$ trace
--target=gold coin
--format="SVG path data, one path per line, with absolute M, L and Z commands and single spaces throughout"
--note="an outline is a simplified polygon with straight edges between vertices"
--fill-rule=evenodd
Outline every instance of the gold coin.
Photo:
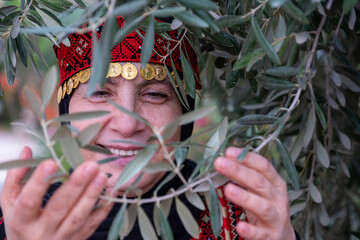
M 66 88 L 67 90 L 67 85 L 66 81 L 65 81 L 62 87 L 62 98 L 63 100 L 65 96 L 67 91 Z
M 176 82 L 176 77 L 174 72 L 171 72 L 171 76 L 173 80 L 173 82 L 174 82 L 176 87 L 178 87 L 177 80 Z
M 60 103 L 62 99 L 62 87 L 60 84 L 58 91 L 57 99 L 58 103 Z
M 150 64 L 146 64 L 146 65 L 145 69 L 140 68 L 140 73 L 144 79 L 148 80 L 152 80 L 154 78 L 155 74 L 155 70 Z
M 121 74 L 125 79 L 130 80 L 134 79 L 137 75 L 137 69 L 134 65 L 130 63 L 126 63 L 126 64 L 122 66 L 123 70 Z
M 77 73 L 71 77 L 73 80 L 73 88 L 77 88 L 80 82 L 80 75 L 81 74 Z
M 72 78 L 69 78 L 67 85 L 67 94 L 70 95 L 73 89 L 73 82 Z
M 86 68 L 88 69 L 85 69 L 80 72 L 80 76 L 79 80 L 81 83 L 85 83 L 89 80 L 91 75 L 91 71 L 90 68 Z
M 167 76 L 167 73 L 165 67 L 161 65 L 155 65 L 153 66 L 155 70 L 155 74 L 154 78 L 159 81 L 160 81 L 164 80 Z
M 120 75 L 122 71 L 122 66 L 118 63 L 110 63 L 107 76 L 110 77 L 116 77 Z

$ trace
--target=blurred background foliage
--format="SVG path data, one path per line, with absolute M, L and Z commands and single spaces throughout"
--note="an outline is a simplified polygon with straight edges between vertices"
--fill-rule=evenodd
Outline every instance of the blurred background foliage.
M 224 0 L 220 1 L 200 0 L 117 1 L 45 0 L 0 1 L 0 27 L 1 71 L 0 125 L 9 126 L 9 122 L 20 119 L 26 122 L 31 116 L 24 114 L 27 104 L 20 91 L 25 82 L 39 93 L 43 74 L 56 62 L 51 46 L 60 42 L 67 44 L 66 34 L 79 30 L 79 26 L 89 21 L 88 29 L 94 29 L 106 20 L 117 15 L 125 16 L 130 31 L 138 27 L 161 33 L 170 29 L 178 29 L 192 45 L 198 54 L 200 74 L 203 89 L 197 102 L 198 106 L 213 104 L 218 106 L 217 114 L 196 122 L 197 130 L 201 129 L 214 120 L 221 120 L 226 115 L 229 119 L 229 144 L 239 146 L 249 146 L 268 158 L 288 182 L 293 225 L 305 239 L 360 239 L 360 174 L 359 153 L 360 129 L 360 73 L 360 57 L 356 53 L 359 46 L 360 15 L 360 4 L 355 0 L 332 1 L 304 0 L 300 1 L 288 0 Z M 104 38 L 98 48 L 105 51 L 97 51 L 99 61 L 107 62 L 105 54 L 111 47 L 111 42 Z M 107 69 L 107 64 L 97 64 L 97 75 L 90 80 L 95 84 L 100 82 Z M 175 17 L 171 23 L 150 25 L 153 17 Z M 57 105 L 54 99 L 46 111 L 48 119 L 56 115 Z M 186 91 L 192 92 L 190 79 L 185 79 Z M 114 36 L 118 41 L 126 31 L 118 30 Z M 194 149 L 193 154 L 195 159 L 202 156 Z M 36 117 L 32 116 L 32 125 L 36 125 Z M 145 56 L 152 49 L 143 50 Z

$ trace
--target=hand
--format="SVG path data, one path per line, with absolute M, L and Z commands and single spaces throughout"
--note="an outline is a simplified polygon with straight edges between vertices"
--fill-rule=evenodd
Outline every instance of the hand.
M 220 157 L 215 160 L 215 169 L 221 174 L 231 179 L 234 183 L 228 183 L 225 187 L 225 195 L 230 201 L 246 210 L 249 222 L 239 222 L 236 227 L 236 230 L 241 237 L 250 240 L 290 240 L 295 239 L 295 233 L 290 221 L 289 210 L 289 202 L 287 192 L 287 186 L 284 180 L 279 176 L 274 168 L 266 159 L 259 155 L 254 153 L 248 153 L 241 162 L 237 162 L 237 156 L 241 153 L 242 149 L 231 147 L 226 150 L 225 157 Z
M 50 182 L 45 180 L 50 176 L 56 173 L 58 169 L 55 161 L 47 160 L 40 164 L 36 169 L 29 180 L 25 185 L 21 184 L 21 180 L 30 168 L 24 168 L 8 171 L 1 197 L 1 204 L 4 216 L 5 224 L 5 229 L 8 240 L 19 239 L 36 239 L 40 240 L 45 239 L 53 239 L 57 240 L 64 239 L 87 239 L 95 231 L 98 226 L 108 214 L 111 209 L 112 205 L 106 205 L 93 211 L 94 206 L 98 199 L 104 187 L 107 180 L 106 174 L 100 172 L 99 168 L 96 163 L 90 162 L 84 163 L 75 170 L 68 179 L 53 195 L 44 208 L 42 208 L 42 200 L 44 195 L 50 186 Z M 20 156 L 21 159 L 32 158 L 32 153 L 30 149 L 25 147 Z

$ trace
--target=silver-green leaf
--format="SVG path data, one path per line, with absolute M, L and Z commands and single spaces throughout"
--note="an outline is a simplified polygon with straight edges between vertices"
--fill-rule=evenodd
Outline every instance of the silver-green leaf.
M 186 230 L 193 238 L 198 239 L 199 237 L 199 226 L 197 222 L 189 210 L 184 203 L 183 203 L 177 198 L 175 198 L 176 208 L 178 214 L 180 218 L 182 223 Z
M 262 48 L 265 52 L 266 54 L 275 64 L 280 65 L 281 63 L 281 62 L 277 54 L 274 49 L 271 45 L 267 40 L 265 36 L 262 32 L 260 27 L 256 20 L 255 16 L 253 15 L 251 18 L 251 25 L 254 32 L 255 37 L 257 41 Z
M 139 151 L 139 152 L 129 164 L 125 167 L 116 183 L 114 187 L 114 191 L 118 189 L 132 178 L 142 170 L 144 169 L 144 168 L 148 163 L 151 159 L 155 153 L 157 149 L 157 145 L 150 145 Z
M 153 227 L 147 215 L 143 209 L 139 206 L 138 209 L 138 219 L 141 236 L 146 240 L 156 240 L 158 239 L 155 232 Z
M 292 185 L 296 191 L 300 190 L 300 182 L 298 173 L 293 163 L 290 155 L 287 149 L 282 143 L 281 141 L 277 141 L 281 157 L 282 162 L 286 170 L 288 176 Z
M 42 106 L 45 108 L 48 104 L 50 101 L 57 84 L 58 80 L 58 73 L 57 68 L 56 66 L 52 66 L 46 74 L 43 80 L 41 92 Z
M 326 150 L 319 140 L 316 140 L 315 148 L 317 159 L 319 160 L 323 167 L 328 168 L 330 165 L 330 161 L 329 156 Z
M 121 207 L 117 214 L 112 222 L 107 239 L 108 240 L 117 240 L 118 238 L 120 228 L 121 229 L 125 219 L 125 215 L 127 207 L 127 205 L 125 202 Z

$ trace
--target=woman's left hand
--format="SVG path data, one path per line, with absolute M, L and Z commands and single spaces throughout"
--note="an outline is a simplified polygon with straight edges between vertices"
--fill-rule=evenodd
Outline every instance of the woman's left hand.
M 243 149 L 231 147 L 225 151 L 225 157 L 221 157 L 217 158 L 214 165 L 216 170 L 221 174 L 231 179 L 234 183 L 228 183 L 225 187 L 225 195 L 230 201 L 246 210 L 249 223 L 242 221 L 237 224 L 236 229 L 239 235 L 244 238 L 250 240 L 296 240 L 295 233 L 290 221 L 289 210 L 289 202 L 287 192 L 287 186 L 285 182 L 270 163 L 263 157 L 255 153 L 249 152 L 241 162 L 236 159 Z

